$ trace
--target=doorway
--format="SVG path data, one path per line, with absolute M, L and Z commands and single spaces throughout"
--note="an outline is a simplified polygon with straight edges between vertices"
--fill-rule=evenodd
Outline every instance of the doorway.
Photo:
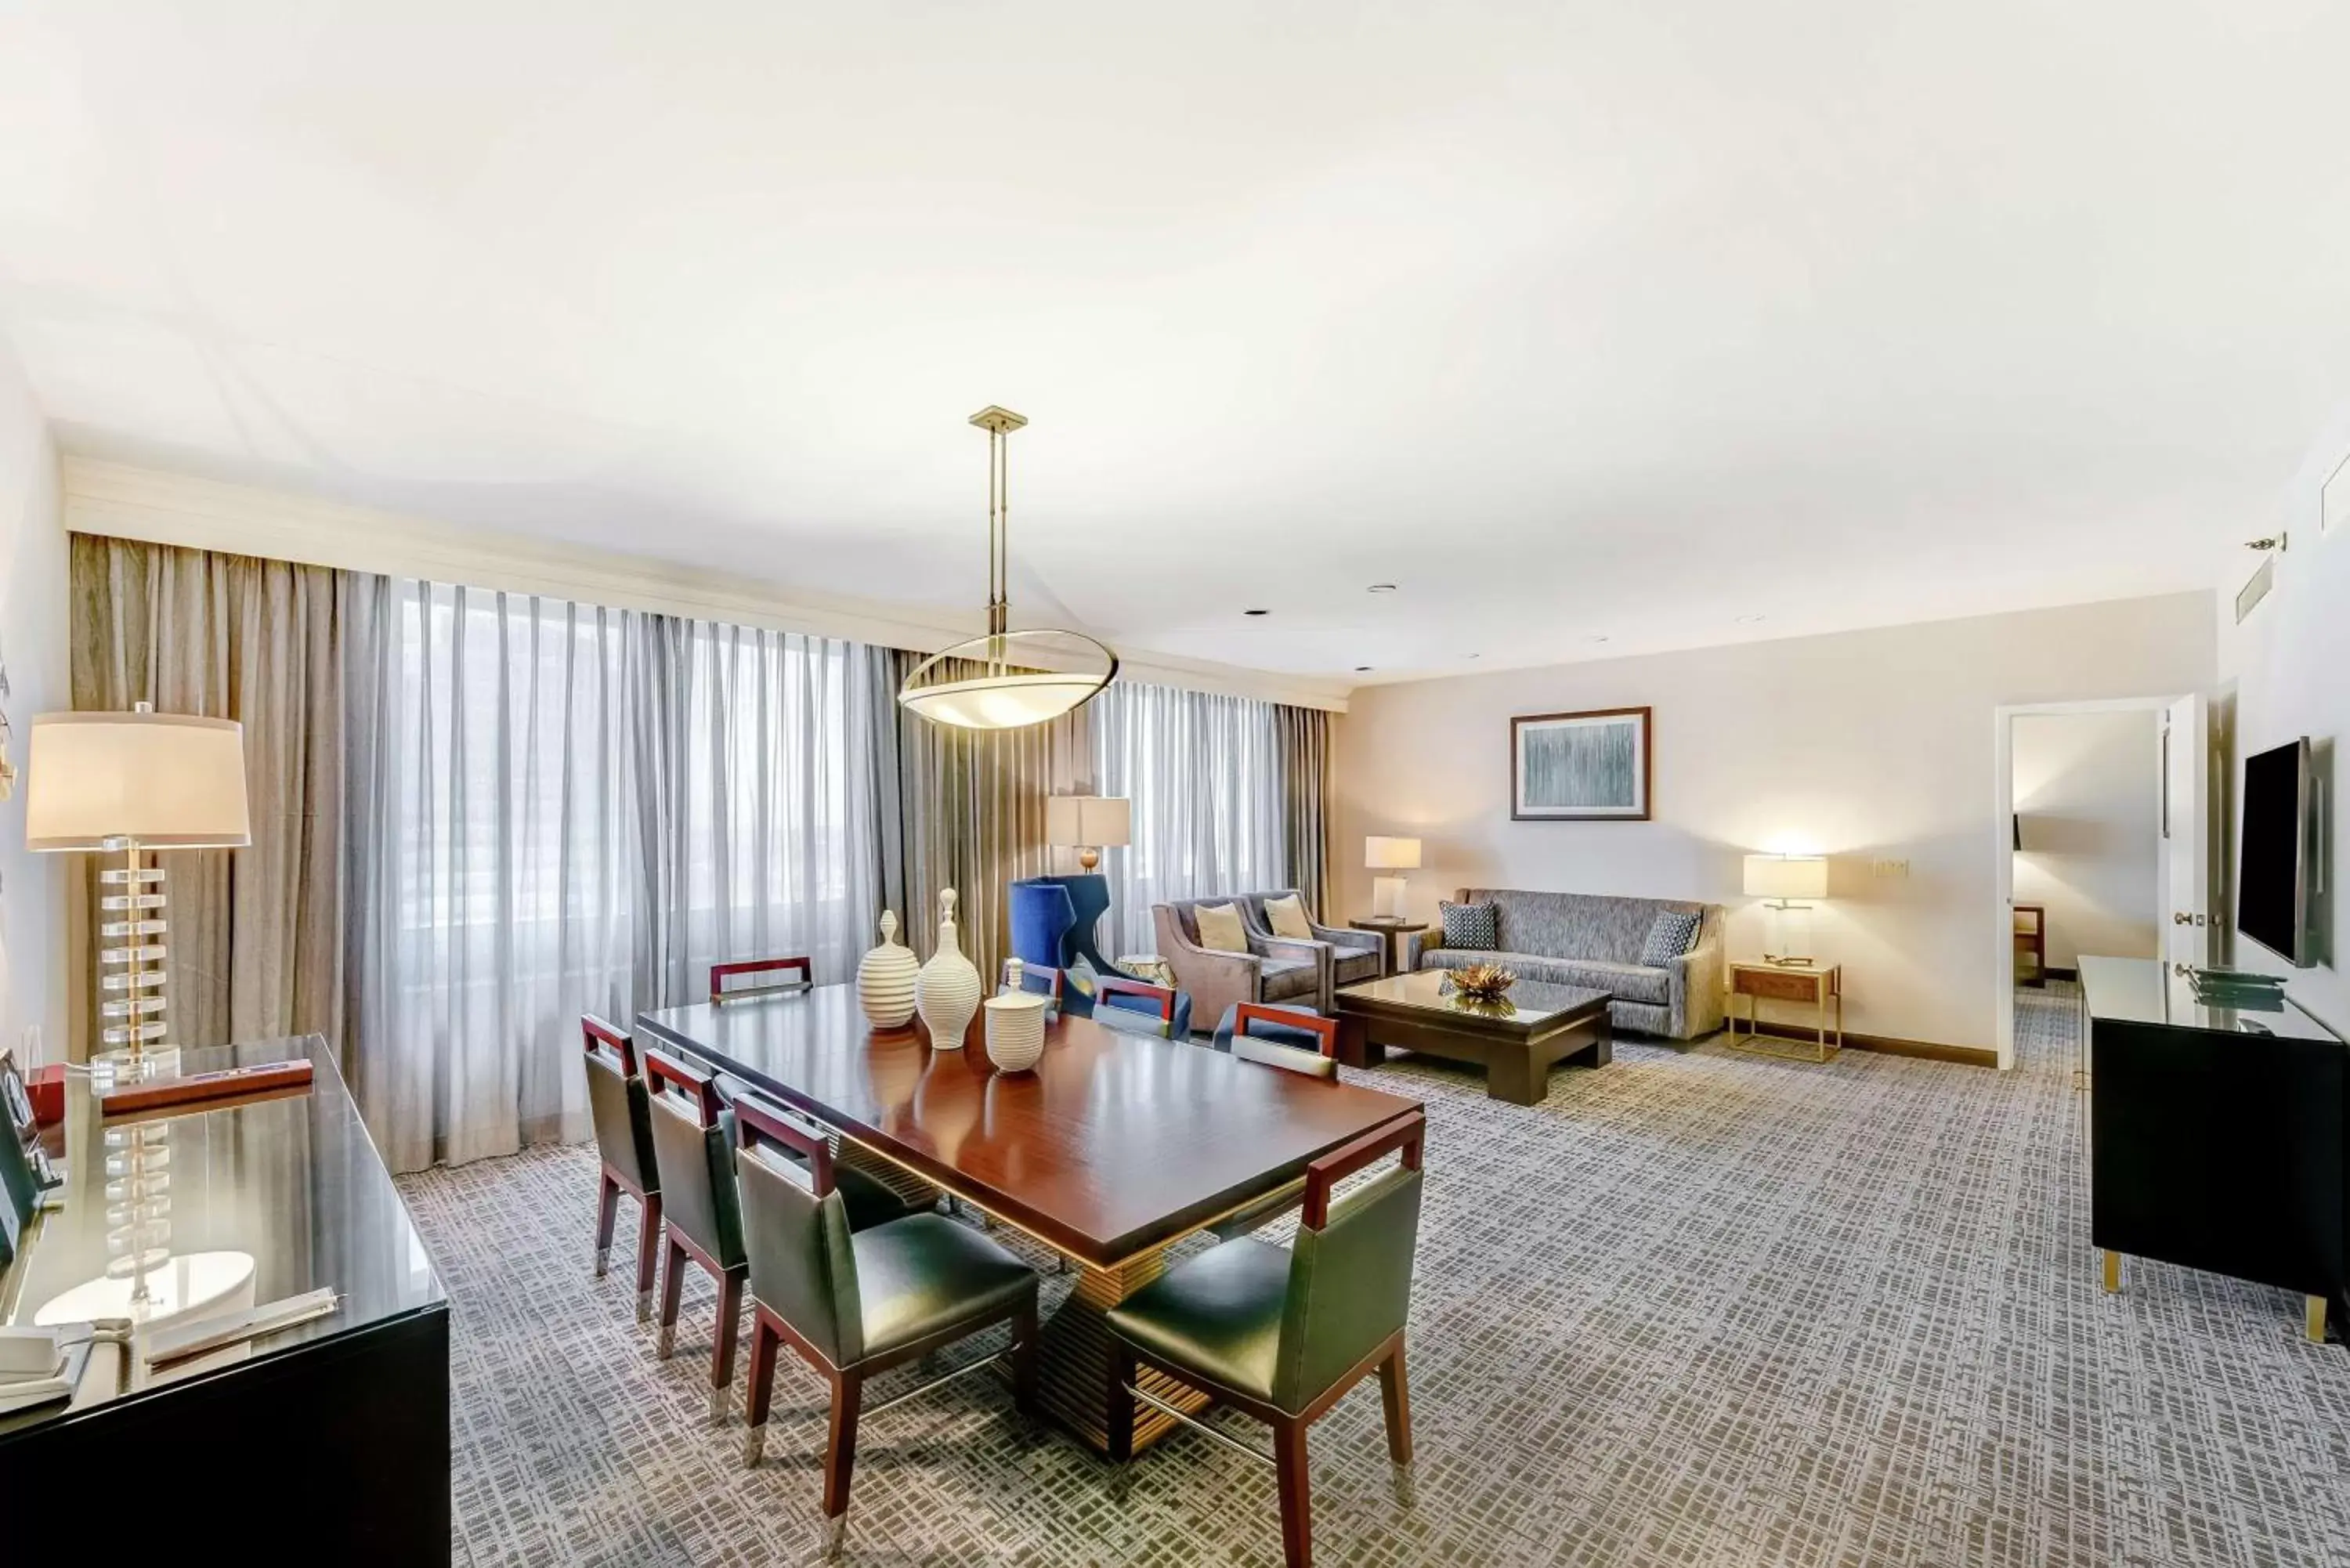
M 1996 1044 L 2001 1069 L 2014 1065 L 2018 997 L 2046 996 L 2046 981 L 2067 978 L 2082 955 L 2205 961 L 2209 934 L 2205 844 L 2207 721 L 2201 697 L 2188 695 L 2000 707 L 1995 713 L 1996 786 Z

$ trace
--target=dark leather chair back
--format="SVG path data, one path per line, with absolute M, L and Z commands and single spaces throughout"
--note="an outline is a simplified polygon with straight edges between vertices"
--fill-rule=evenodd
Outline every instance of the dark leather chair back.
M 724 1110 L 712 1077 L 660 1052 L 648 1050 L 642 1054 L 650 1098 L 650 1121 L 666 1221 L 727 1270 L 743 1262 L 740 1207 L 733 1158 L 732 1115 Z
M 660 1190 L 652 1146 L 649 1097 L 630 1036 L 595 1015 L 582 1015 L 586 1073 L 593 1123 L 601 1160 L 648 1195 Z
M 741 1151 L 738 1165 L 751 1293 L 836 1366 L 855 1362 L 863 1356 L 862 1311 L 847 1209 L 833 1183 L 832 1156 L 825 1137 L 775 1104 L 753 1094 L 738 1099 L 734 1110 Z
M 1294 1244 L 1274 1386 L 1274 1402 L 1285 1409 L 1299 1410 L 1406 1325 L 1421 1197 L 1420 1153 L 1425 1119 L 1416 1115 L 1403 1123 L 1367 1136 L 1309 1165 L 1304 1212 Z M 1399 1148 L 1403 1162 L 1333 1206 L 1329 1192 L 1337 1180 Z

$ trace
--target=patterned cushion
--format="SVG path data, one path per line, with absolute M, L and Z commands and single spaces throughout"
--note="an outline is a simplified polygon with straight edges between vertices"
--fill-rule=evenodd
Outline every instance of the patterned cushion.
M 1639 959 L 1643 966 L 1664 967 L 1689 951 L 1695 941 L 1701 919 L 1699 913 L 1667 910 L 1657 915 L 1648 932 Z
M 1307 940 L 1315 940 L 1299 897 L 1293 895 L 1265 899 L 1263 905 L 1267 921 L 1273 933 L 1278 937 Z
M 1497 907 L 1492 903 L 1464 905 L 1440 901 L 1440 908 L 1443 934 L 1443 944 L 1446 948 L 1491 950 L 1500 947 Z
M 1199 945 L 1206 950 L 1232 953 L 1248 953 L 1250 949 L 1242 919 L 1236 905 L 1229 904 L 1199 905 L 1193 912 L 1199 933 Z

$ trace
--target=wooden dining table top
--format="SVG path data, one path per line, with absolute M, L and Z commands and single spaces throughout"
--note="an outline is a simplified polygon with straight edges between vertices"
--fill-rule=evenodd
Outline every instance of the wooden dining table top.
M 1049 1025 L 1044 1055 L 1032 1073 L 999 1074 L 983 1052 L 983 1014 L 973 1021 L 965 1048 L 933 1052 L 919 1023 L 901 1033 L 871 1030 L 849 985 L 832 985 L 750 1000 L 696 1004 L 639 1014 L 639 1045 L 676 1051 L 748 1083 L 919 1175 L 1005 1218 L 1076 1258 L 1105 1268 L 1149 1251 L 1301 1177 L 1308 1162 L 1420 1107 L 1419 1100 L 1295 1075 L 1189 1044 L 1110 1031 L 1087 1019 L 1064 1016 Z

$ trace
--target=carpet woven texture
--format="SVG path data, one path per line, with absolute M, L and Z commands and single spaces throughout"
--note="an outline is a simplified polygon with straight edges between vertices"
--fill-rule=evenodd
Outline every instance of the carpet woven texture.
M 2018 998 L 2019 1068 L 2009 1075 L 1855 1052 L 1815 1066 L 1706 1046 L 1679 1052 L 1621 1040 L 1607 1070 L 1557 1069 L 1547 1104 L 1524 1109 L 1485 1098 L 1477 1075 L 1407 1057 L 1350 1078 L 1428 1100 L 1429 1177 L 1409 1335 L 1418 1482 L 1408 1508 L 1390 1487 L 1376 1379 L 1360 1386 L 1312 1430 L 1316 1560 L 1326 1564 L 1895 1565 L 2309 1565 L 2350 1563 L 2350 1352 L 2304 1342 L 2298 1297 L 2179 1269 L 2133 1262 L 2123 1295 L 2104 1295 L 2089 1241 L 2083 1102 L 2072 1087 L 2074 1002 L 2062 984 Z M 568 1147 L 421 1174 L 402 1183 L 452 1296 L 455 1559 L 465 1563 L 702 1565 L 805 1562 L 817 1542 L 823 1387 L 785 1355 L 763 1466 L 743 1469 L 740 1381 L 730 1422 L 712 1426 L 704 1401 L 714 1293 L 690 1274 L 675 1359 L 657 1361 L 623 1268 L 638 1214 L 625 1203 L 612 1275 L 590 1279 L 595 1158 Z M 1054 1428 L 1026 1428 L 996 1380 L 982 1375 L 864 1422 L 843 1562 L 879 1564 L 1278 1564 L 1272 1470 L 1184 1432 L 1140 1456 L 1125 1477 Z M 1263 1428 L 1224 1413 L 1220 1427 L 1262 1446 Z M 908 1368 L 874 1387 L 875 1403 L 920 1378 Z

